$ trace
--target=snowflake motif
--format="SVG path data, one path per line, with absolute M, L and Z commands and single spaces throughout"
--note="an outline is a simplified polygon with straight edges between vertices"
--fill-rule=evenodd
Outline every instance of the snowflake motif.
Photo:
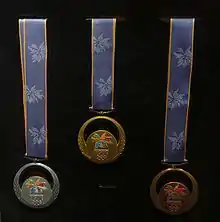
M 104 34 L 102 33 L 97 37 L 94 36 L 93 38 L 93 42 L 94 52 L 97 54 L 99 54 L 106 51 L 110 48 L 112 47 L 111 38 L 104 38 Z
M 181 67 L 182 66 L 184 68 L 191 64 L 192 60 L 192 56 L 191 47 L 188 47 L 185 51 L 184 53 L 184 50 L 182 48 L 178 48 L 176 52 L 173 53 L 177 60 L 177 67 Z
M 168 137 L 169 141 L 170 140 L 172 148 L 172 151 L 177 151 L 182 150 L 184 142 L 184 131 L 182 131 L 178 136 L 176 132 L 174 132 L 172 137 Z
M 44 60 L 46 55 L 46 51 L 45 42 L 42 42 L 39 46 L 38 48 L 36 44 L 33 44 L 29 46 L 28 47 L 29 50 L 31 55 L 32 55 L 32 63 L 39 62 L 42 60 Z
M 169 107 L 172 111 L 173 108 L 184 106 L 187 102 L 185 98 L 184 99 L 185 95 L 180 93 L 178 88 L 177 90 L 173 90 L 170 92 L 168 92 L 168 109 Z
M 104 79 L 100 78 L 99 82 L 94 83 L 96 84 L 98 89 L 100 89 L 100 96 L 104 96 L 102 95 L 107 96 L 109 94 L 111 94 L 112 90 L 112 80 L 111 75 L 107 80 L 106 82 Z
M 44 126 L 43 126 L 39 129 L 38 129 L 34 127 L 30 128 L 29 131 L 31 135 L 33 144 L 41 144 L 45 142 L 46 136 L 46 131 Z
M 26 91 L 27 101 L 29 104 L 34 103 L 32 104 L 37 103 L 44 98 L 43 91 L 44 90 L 40 90 L 36 89 L 36 85 L 34 85 L 29 89 L 27 85 L 26 87 Z

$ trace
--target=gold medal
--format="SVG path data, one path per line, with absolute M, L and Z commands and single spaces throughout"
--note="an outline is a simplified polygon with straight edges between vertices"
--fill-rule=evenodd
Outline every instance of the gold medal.
M 98 114 L 98 116 L 91 118 L 84 123 L 81 128 L 78 135 L 78 143 L 80 150 L 84 156 L 94 163 L 101 164 L 109 163 L 115 161 L 120 156 L 124 149 L 125 145 L 125 133 L 121 125 L 117 121 L 110 117 L 104 116 L 104 115 L 112 112 L 114 103 L 114 73 L 115 39 L 116 19 L 92 19 L 92 26 L 91 41 L 92 63 L 91 61 L 92 73 L 91 89 L 92 105 L 90 110 Z
M 79 132 L 78 137 L 78 141 L 79 147 L 83 155 L 87 158 L 93 162 L 100 164 L 113 162 L 115 160 L 120 156 L 124 149 L 125 145 L 125 133 L 122 127 L 117 121 L 112 118 L 105 116 L 96 116 L 86 121 L 82 126 Z M 118 131 L 118 139 L 110 132 L 107 130 L 98 130 L 93 132 L 89 135 L 87 139 L 85 139 L 85 131 L 88 125 L 95 121 L 101 119 L 108 121 L 109 121 L 114 124 Z

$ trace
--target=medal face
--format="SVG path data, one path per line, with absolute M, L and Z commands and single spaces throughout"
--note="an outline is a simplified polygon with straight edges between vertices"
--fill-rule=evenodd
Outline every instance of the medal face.
M 190 193 L 188 189 L 184 184 L 177 182 L 169 182 L 162 187 L 159 193 L 159 198 L 161 203 L 163 203 L 163 206 L 168 212 L 173 213 L 180 212 L 190 195 Z
M 112 162 L 118 158 L 120 156 L 124 149 L 125 145 L 125 134 L 123 129 L 119 123 L 113 119 L 109 117 L 102 116 L 98 116 L 90 119 L 85 123 L 84 123 L 79 132 L 78 139 L 78 141 L 79 147 L 83 155 L 93 162 L 100 164 Z M 109 121 L 113 123 L 116 127 L 118 131 L 119 136 L 118 141 L 112 133 L 106 130 L 97 130 L 91 133 L 85 141 L 84 134 L 84 132 L 86 128 L 89 124 L 98 119 L 104 119 Z
M 87 150 L 86 150 L 88 157 L 89 155 L 91 159 L 94 159 L 98 161 L 104 161 L 108 159 L 109 158 L 114 158 L 115 151 L 115 149 L 117 153 L 117 141 L 113 135 L 109 132 L 105 130 L 98 130 L 89 135 L 89 136 L 86 142 L 87 146 Z
M 59 193 L 59 180 L 57 176 L 53 170 L 47 166 L 43 164 L 39 163 L 29 163 L 24 166 L 19 170 L 15 176 L 13 185 L 15 194 L 20 202 L 31 208 L 44 208 L 50 206 L 52 202 L 56 199 Z M 22 178 L 26 171 L 30 170 L 31 172 L 32 170 L 32 166 L 35 170 L 33 171 L 35 172 L 43 170 L 47 172 L 50 176 L 52 180 L 50 183 L 45 177 L 37 175 L 29 176 L 28 177 L 24 179 Z M 21 185 L 21 182 L 19 182 L 24 180 Z
M 196 181 L 192 175 L 185 171 L 181 169 L 177 168 L 169 168 L 159 173 L 154 179 L 151 186 L 150 191 L 151 197 L 154 204 L 156 208 L 157 208 L 165 213 L 172 215 L 179 215 L 188 211 L 194 206 L 197 201 L 198 195 L 198 186 Z M 190 184 L 186 184 L 178 181 L 178 178 L 175 180 L 164 183 L 163 180 L 165 180 L 166 182 L 165 176 L 169 173 L 179 173 L 186 177 L 190 182 Z
M 38 176 L 34 176 L 27 179 L 26 179 L 21 188 L 21 196 L 29 205 L 38 206 L 44 205 L 49 201 L 52 196 L 52 190 L 50 185 L 46 179 Z

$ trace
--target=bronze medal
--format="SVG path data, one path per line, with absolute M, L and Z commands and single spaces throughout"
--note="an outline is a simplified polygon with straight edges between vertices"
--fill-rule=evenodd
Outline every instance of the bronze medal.
M 150 189 L 150 193 L 154 206 L 165 213 L 172 215 L 179 215 L 188 211 L 194 206 L 198 198 L 198 186 L 196 181 L 192 175 L 186 171 L 176 167 L 186 163 L 187 164 L 186 155 L 187 126 L 190 97 L 190 89 L 192 69 L 193 59 L 194 24 L 194 19 L 170 19 L 170 42 L 169 53 L 168 76 L 165 124 L 164 145 L 164 160 L 162 162 L 173 167 L 162 171 L 154 178 Z
M 150 194 L 154 204 L 156 208 L 168 214 L 173 215 L 179 215 L 188 211 L 194 206 L 197 201 L 198 197 L 198 185 L 196 181 L 192 175 L 186 171 L 180 168 L 169 168 L 157 174 L 154 178 L 150 188 Z M 168 174 L 176 174 L 174 179 L 173 177 L 174 175 L 170 179 Z M 186 177 L 182 183 L 181 181 L 181 177 Z

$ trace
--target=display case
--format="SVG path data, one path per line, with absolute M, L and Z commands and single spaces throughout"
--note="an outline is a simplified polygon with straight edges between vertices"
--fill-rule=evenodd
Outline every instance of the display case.
M 44 163 L 51 167 L 59 178 L 60 186 L 60 193 L 56 200 L 48 207 L 44 209 L 32 209 L 25 206 L 18 201 L 13 190 L 13 179 L 18 169 L 30 161 L 24 159 L 25 143 L 21 73 L 18 19 L 25 16 L 7 18 L 3 25 L 4 31 L 0 37 L 2 85 L 0 89 L 2 95 L 1 124 L 1 142 L 2 152 L 0 160 L 2 180 L 0 192 L 0 209 L 2 221 L 16 221 L 20 222 L 29 221 L 65 222 L 76 221 L 86 222 L 95 221 L 113 222 L 130 220 L 141 221 L 218 221 L 218 198 L 220 194 L 217 188 L 219 167 L 218 162 L 219 157 L 218 140 L 219 113 L 220 109 L 218 104 L 219 84 L 218 54 L 220 47 L 218 30 L 219 22 L 218 18 L 206 17 L 195 18 L 195 26 L 193 62 L 191 85 L 191 94 L 188 118 L 187 147 L 187 156 L 188 164 L 182 167 L 196 178 L 199 188 L 199 196 L 197 204 L 189 211 L 183 214 L 175 216 L 166 214 L 155 208 L 150 196 L 150 186 L 155 175 L 167 167 L 160 163 L 163 158 L 165 113 L 170 29 L 169 17 L 163 18 L 159 16 L 146 17 L 132 16 L 117 17 L 115 40 L 114 111 L 109 115 L 123 126 L 126 137 L 126 144 L 123 151 L 117 160 L 104 164 L 98 164 L 88 160 L 80 151 L 77 140 L 79 131 L 84 122 L 97 114 L 89 110 L 91 98 L 91 20 L 92 16 L 81 16 L 58 15 L 44 14 L 43 18 L 47 18 L 48 65 L 48 159 Z

